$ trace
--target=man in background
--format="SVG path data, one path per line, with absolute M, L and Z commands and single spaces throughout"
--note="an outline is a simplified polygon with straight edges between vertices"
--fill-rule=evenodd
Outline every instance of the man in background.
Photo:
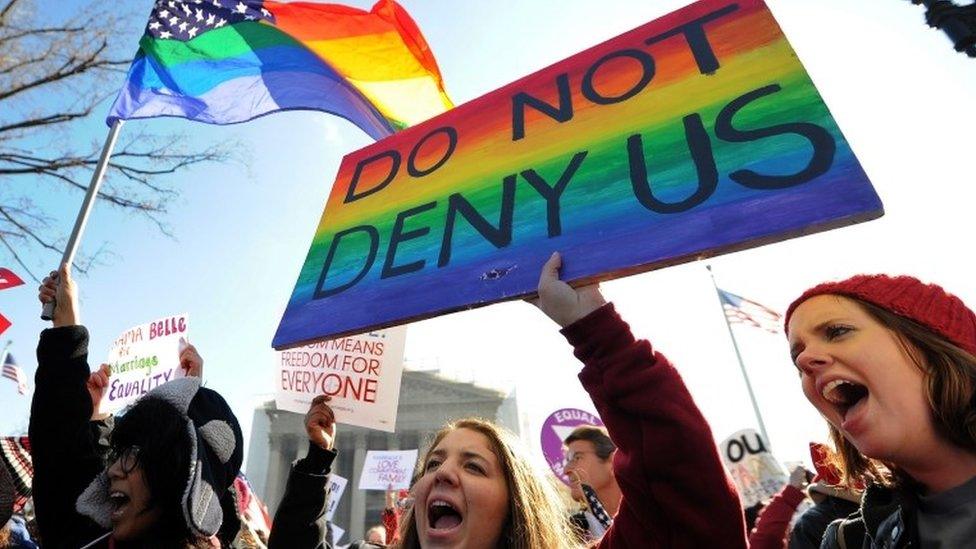
M 582 511 L 573 517 L 573 522 L 585 532 L 586 540 L 599 540 L 610 526 L 620 504 L 621 492 L 613 472 L 612 457 L 617 448 L 603 428 L 589 425 L 585 425 L 575 428 L 564 441 L 566 448 L 566 465 L 564 472 L 571 480 L 571 494 L 574 500 L 581 503 Z

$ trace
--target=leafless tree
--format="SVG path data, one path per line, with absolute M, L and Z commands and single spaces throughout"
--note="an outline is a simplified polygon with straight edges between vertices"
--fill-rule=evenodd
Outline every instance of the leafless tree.
M 64 188 L 78 192 L 79 202 L 99 157 L 102 135 L 87 143 L 78 143 L 79 124 L 105 111 L 106 100 L 112 97 L 122 83 L 141 31 L 138 14 L 118 13 L 128 2 L 93 2 L 66 16 L 61 1 L 0 0 L 0 244 L 32 278 L 37 279 L 25 256 L 41 250 L 60 255 L 70 221 L 58 220 L 57 227 L 37 197 Z M 171 176 L 193 165 L 228 160 L 229 146 L 218 146 L 196 151 L 184 149 L 182 135 L 163 136 L 123 131 L 98 197 L 103 202 L 143 215 L 164 234 L 171 235 L 164 220 L 168 205 L 179 192 L 170 184 Z M 91 254 L 78 268 L 84 272 L 93 258 Z

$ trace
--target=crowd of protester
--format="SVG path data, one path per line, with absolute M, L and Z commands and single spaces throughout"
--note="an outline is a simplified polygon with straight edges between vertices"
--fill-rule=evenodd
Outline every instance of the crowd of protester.
M 709 427 L 676 370 L 648 341 L 638 339 L 596 286 L 573 288 L 559 279 L 561 257 L 554 253 L 543 268 L 534 305 L 557 324 L 583 367 L 577 376 L 606 425 L 577 427 L 565 440 L 569 498 L 552 475 L 539 473 L 517 438 L 496 424 L 479 418 L 457 418 L 432 435 L 407 492 L 388 491 L 382 521 L 351 547 L 582 548 L 724 547 L 781 548 L 968 547 L 976 538 L 976 317 L 956 296 L 910 277 L 859 276 L 810 288 L 788 307 L 784 327 L 803 393 L 830 426 L 831 444 L 810 446 L 815 473 L 797 466 L 779 494 L 745 511 L 721 462 Z M 269 534 L 247 528 L 248 488 L 239 478 L 244 443 L 239 423 L 222 396 L 199 383 L 204 361 L 191 344 L 179 356 L 187 376 L 156 387 L 118 417 L 100 413 L 99 405 L 111 373 L 106 365 L 90 371 L 87 328 L 80 321 L 77 289 L 67 266 L 44 280 L 38 294 L 42 303 L 56 301 L 52 327 L 41 332 L 29 434 L 33 479 L 30 502 L 8 466 L 0 467 L 0 547 L 212 547 L 333 548 L 332 526 L 326 518 L 330 469 L 338 455 L 335 418 L 326 396 L 315 397 L 305 417 L 307 455 L 293 464 Z

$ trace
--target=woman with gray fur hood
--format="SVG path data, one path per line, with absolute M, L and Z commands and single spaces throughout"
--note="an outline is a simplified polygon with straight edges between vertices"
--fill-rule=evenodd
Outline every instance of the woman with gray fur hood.
M 243 437 L 237 420 L 224 399 L 216 392 L 200 386 L 201 359 L 191 345 L 179 357 L 188 375 L 151 390 L 118 418 L 95 416 L 110 373 L 107 365 L 92 374 L 88 364 L 88 331 L 78 321 L 77 289 L 65 264 L 58 273 L 51 273 L 38 290 L 41 303 L 56 301 L 52 328 L 42 331 L 38 347 L 38 367 L 29 428 L 35 470 L 33 494 L 41 540 L 46 548 L 211 547 L 228 546 L 239 528 L 230 487 L 242 464 Z

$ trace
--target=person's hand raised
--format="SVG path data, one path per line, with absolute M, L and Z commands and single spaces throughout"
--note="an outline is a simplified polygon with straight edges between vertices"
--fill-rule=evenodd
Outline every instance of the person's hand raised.
M 331 450 L 334 445 L 336 433 L 336 428 L 333 410 L 327 404 L 332 398 L 324 394 L 315 397 L 311 403 L 310 408 L 305 417 L 305 428 L 310 441 L 325 450 Z
M 80 324 L 80 319 L 76 284 L 71 276 L 69 264 L 65 263 L 61 265 L 59 272 L 52 271 L 49 276 L 44 278 L 39 289 L 39 299 L 42 304 L 46 304 L 54 300 L 56 304 L 52 318 L 53 327 L 71 326 Z
M 99 420 L 110 415 L 101 412 L 100 405 L 109 385 L 111 373 L 111 367 L 107 364 L 101 364 L 99 369 L 90 373 L 89 377 L 86 383 L 86 387 L 90 395 L 92 404 L 92 420 Z
M 547 262 L 543 266 L 538 285 L 538 298 L 529 301 L 541 310 L 550 318 L 562 327 L 566 327 L 606 304 L 606 300 L 600 292 L 598 284 L 574 288 L 559 279 L 559 272 L 562 265 L 562 258 L 558 252 L 554 252 Z
M 203 366 L 203 360 L 194 346 L 181 338 L 181 347 L 183 347 L 179 355 L 180 367 L 183 369 L 185 376 L 202 378 Z
M 801 490 L 807 486 L 807 472 L 803 465 L 797 465 L 790 471 L 789 484 Z

